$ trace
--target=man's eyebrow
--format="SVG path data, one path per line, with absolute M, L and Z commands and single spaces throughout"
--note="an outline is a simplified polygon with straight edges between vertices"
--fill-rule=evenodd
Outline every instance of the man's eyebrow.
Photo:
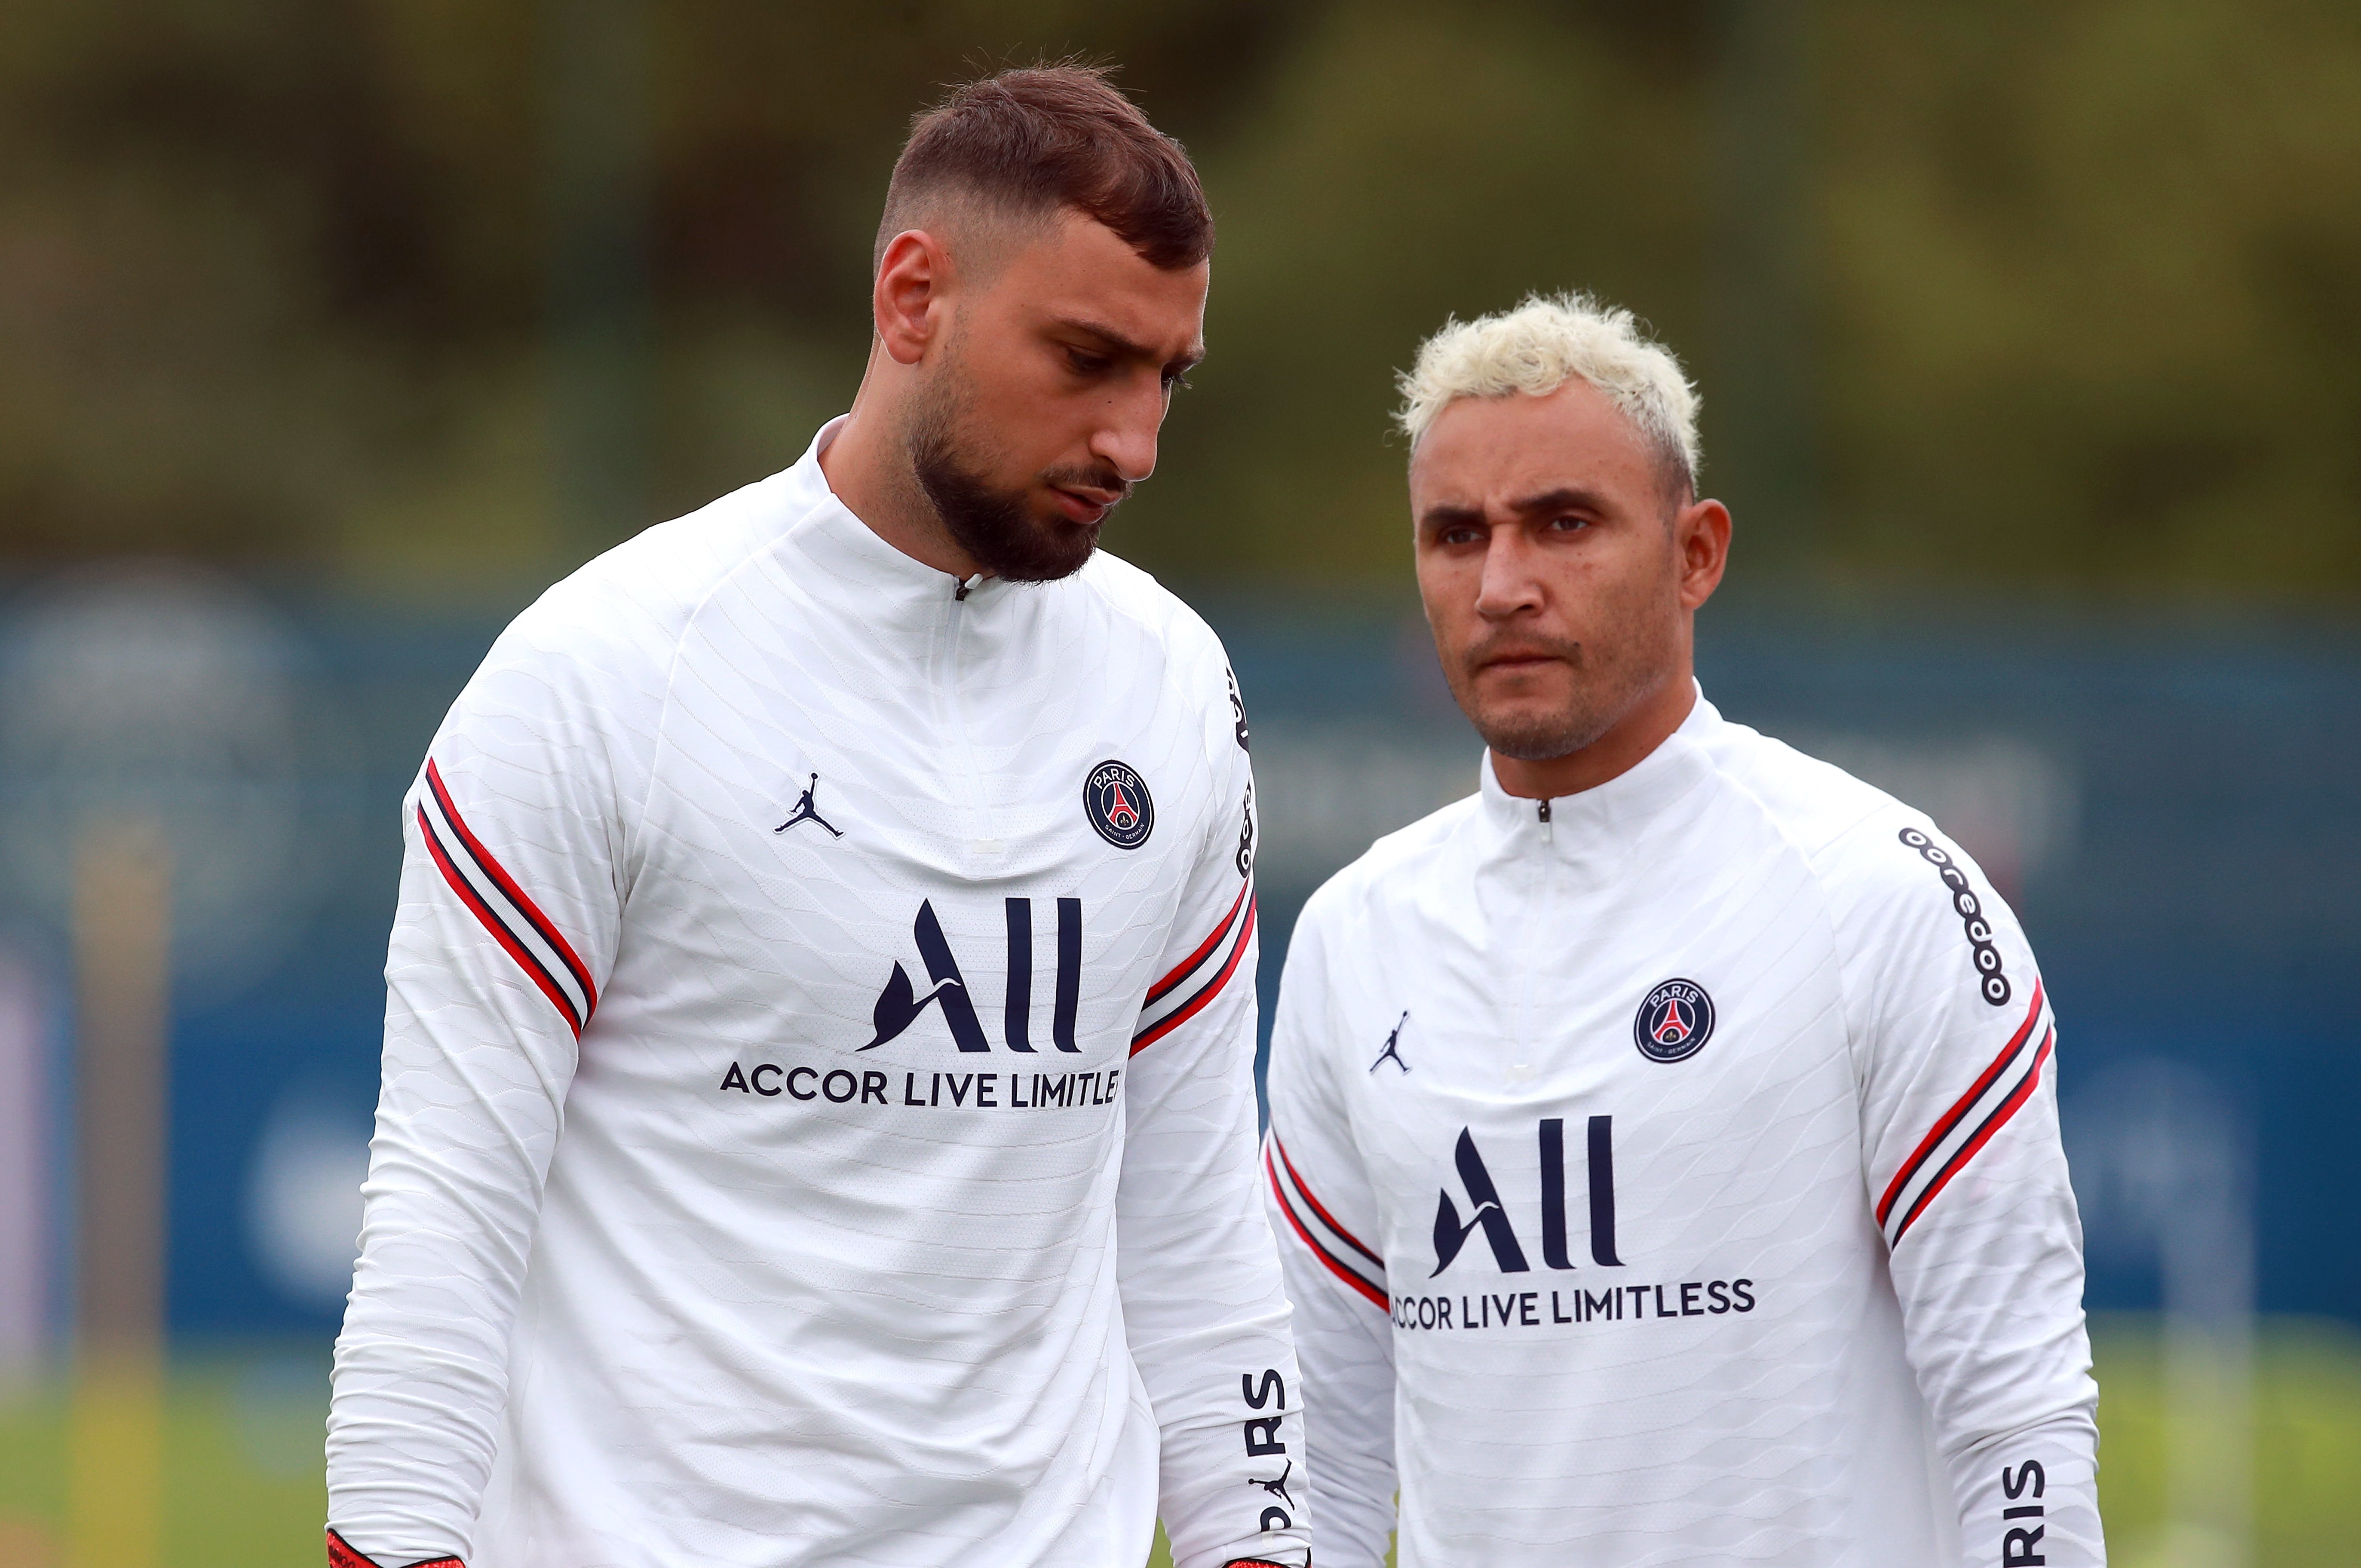
M 1421 514 L 1419 520 L 1422 526 L 1435 527 L 1484 521 L 1481 508 L 1446 503 L 1438 503 L 1428 508 Z
M 1509 502 L 1510 510 L 1521 515 L 1542 512 L 1582 510 L 1602 511 L 1609 510 L 1606 500 L 1598 492 L 1584 487 L 1558 487 Z
M 1135 360 L 1155 362 L 1160 357 L 1154 349 L 1129 339 L 1117 331 L 1100 323 L 1079 317 L 1053 318 L 1052 325 L 1093 338 L 1116 355 Z M 1202 360 L 1205 351 L 1201 345 L 1191 347 L 1164 365 L 1167 369 L 1183 372 Z
M 1508 501 L 1507 509 L 1517 515 L 1525 516 L 1571 510 L 1607 511 L 1608 504 L 1599 492 L 1581 486 L 1562 486 Z M 1439 503 L 1428 508 L 1419 518 L 1423 526 L 1444 526 L 1485 521 L 1484 507 L 1450 503 Z

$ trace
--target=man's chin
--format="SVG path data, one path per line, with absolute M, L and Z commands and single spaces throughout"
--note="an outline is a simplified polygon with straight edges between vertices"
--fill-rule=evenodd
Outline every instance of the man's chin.
M 1102 511 L 1099 516 L 1085 521 L 1074 520 L 1052 503 L 1049 507 L 1036 512 L 1033 518 L 1035 538 L 1047 542 L 1052 541 L 1081 549 L 1084 557 L 1096 547 L 1104 523 L 1111 511 Z
M 1080 524 L 1060 517 L 1051 519 L 1034 516 L 1030 536 L 1020 542 L 1004 542 L 1001 561 L 986 561 L 987 569 L 1007 581 L 1042 583 L 1059 581 L 1082 570 L 1097 549 L 1101 524 Z
M 1515 761 L 1535 762 L 1553 761 L 1583 750 L 1598 740 L 1601 729 L 1594 724 L 1559 709 L 1518 710 L 1505 706 L 1469 713 L 1471 721 L 1492 752 Z

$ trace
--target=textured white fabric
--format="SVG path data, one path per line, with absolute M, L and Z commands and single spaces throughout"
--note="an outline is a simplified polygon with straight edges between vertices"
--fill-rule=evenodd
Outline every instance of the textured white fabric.
M 1265 1181 L 1286 1265 L 1307 1389 L 1323 1568 L 1371 1568 L 1398 1521 L 1403 1568 L 1741 1563 L 2089 1568 L 2103 1562 L 2079 1223 L 2057 1135 L 2049 1010 L 2019 926 L 1973 866 L 1919 815 L 1852 778 L 1721 718 L 1701 698 L 1681 730 L 1626 775 L 1548 805 L 1505 795 L 1486 761 L 1479 794 L 1380 841 L 1310 901 L 1290 948 L 1272 1047 Z
M 456 1552 L 477 1568 L 678 1568 L 685 1564 L 1066 1565 L 1143 1561 L 1159 1508 L 1182 1568 L 1305 1554 L 1304 1512 L 1257 1486 L 1301 1458 L 1298 1386 L 1277 1256 L 1256 1187 L 1251 788 L 1244 718 L 1214 635 L 1148 576 L 1104 554 L 1062 584 L 960 586 L 889 548 L 835 499 L 817 462 L 827 431 L 796 467 L 623 544 L 550 591 L 505 632 L 440 729 L 406 812 L 409 850 L 390 952 L 385 1065 L 360 1262 L 337 1357 L 329 1437 L 330 1524 L 387 1565 Z

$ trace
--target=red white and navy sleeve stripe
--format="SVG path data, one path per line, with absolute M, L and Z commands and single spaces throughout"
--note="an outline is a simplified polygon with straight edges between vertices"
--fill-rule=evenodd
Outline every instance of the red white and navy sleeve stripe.
M 588 970 L 562 933 L 474 833 L 456 806 L 434 760 L 429 760 L 416 814 L 425 848 L 447 883 L 484 927 L 556 1009 L 577 1039 L 595 1011 L 598 996 Z
M 2011 1038 L 1971 1087 L 1944 1113 L 1897 1170 L 1879 1200 L 1875 1214 L 1891 1248 L 1899 1242 L 1944 1187 L 1984 1148 L 2035 1093 L 2054 1044 L 2055 1022 L 2046 1014 L 2044 985 L 2037 979 L 2027 1011 Z
M 335 1529 L 329 1529 L 325 1534 L 328 1568 L 380 1568 L 377 1563 L 351 1547 Z M 459 1558 L 446 1556 L 413 1565 L 413 1568 L 466 1568 Z
M 1243 883 L 1234 903 L 1219 923 L 1187 958 L 1155 983 L 1148 992 L 1130 1047 L 1130 1054 L 1137 1054 L 1199 1014 L 1236 980 L 1255 927 L 1257 908 L 1251 881 Z
M 1379 1256 L 1338 1223 L 1303 1183 L 1273 1127 L 1265 1136 L 1262 1160 L 1279 1211 L 1292 1232 L 1331 1273 L 1381 1310 L 1389 1310 L 1385 1265 Z

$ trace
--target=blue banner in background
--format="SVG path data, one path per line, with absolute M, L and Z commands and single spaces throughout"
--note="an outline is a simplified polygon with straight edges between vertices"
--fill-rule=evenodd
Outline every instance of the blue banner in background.
M 2344 1123 L 2361 1096 L 2361 1032 L 2348 993 L 2361 965 L 2361 649 L 2349 640 L 2151 627 L 2048 628 L 2032 622 L 1850 627 L 1709 613 L 1701 632 L 1700 680 L 1725 714 L 1844 765 L 1921 808 L 1975 855 L 2022 911 L 2057 1003 L 2067 1136 L 2091 1231 L 2093 1308 L 2158 1306 L 2167 1249 L 2097 1185 L 2136 1164 L 2147 1124 L 2125 1120 L 2130 1084 L 2166 1063 L 2180 1093 L 2216 1106 L 2250 1218 L 2257 1306 L 2361 1321 L 2361 1261 L 2349 1243 L 2361 1195 Z M 190 861 L 213 880 L 179 901 L 183 951 L 171 1047 L 170 1324 L 182 1336 L 324 1331 L 341 1315 L 376 1085 L 384 947 L 400 864 L 399 804 L 441 715 L 500 628 L 494 620 L 426 620 L 316 602 L 242 600 L 216 583 L 230 620 L 268 646 L 268 692 L 242 700 L 248 749 L 280 746 L 273 757 L 69 763 L 22 713 L 0 738 L 0 790 L 18 825 L 55 811 L 60 790 L 116 788 L 122 770 L 160 766 L 198 805 L 176 836 L 222 821 L 270 866 L 269 879 L 239 881 L 235 856 Z M 1249 709 L 1260 806 L 1265 1017 L 1301 901 L 1372 839 L 1473 789 L 1480 745 L 1450 705 L 1416 620 L 1214 605 Z M 53 891 L 20 863 L 3 890 L 7 945 L 51 977 L 51 1104 L 64 1110 L 67 972 Z M 68 1183 L 52 1182 L 43 1261 L 59 1303 Z M 50 1117 L 49 1169 L 63 1170 L 61 1117 Z M 0 640 L 32 614 L 20 600 Z

